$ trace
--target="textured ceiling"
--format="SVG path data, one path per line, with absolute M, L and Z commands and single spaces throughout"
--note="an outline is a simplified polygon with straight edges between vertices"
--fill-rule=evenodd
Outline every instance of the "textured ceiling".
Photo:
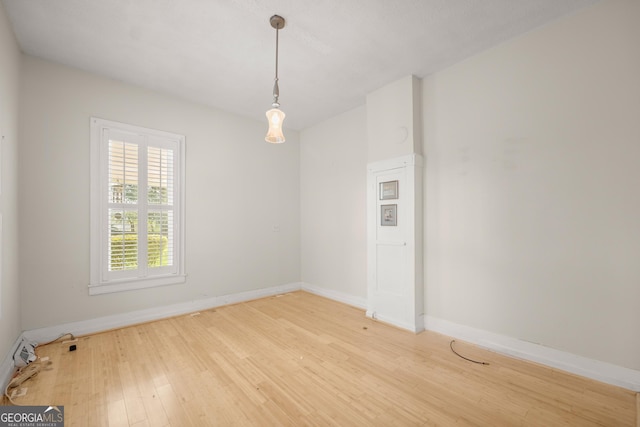
M 271 106 L 275 56 L 275 30 L 269 25 L 269 17 L 276 13 L 287 19 L 286 27 L 280 31 L 280 107 L 287 113 L 286 128 L 301 129 L 363 104 L 368 93 L 402 77 L 412 74 L 423 77 L 490 47 L 596 2 L 592 0 L 216 0 L 2 0 L 23 52 L 120 80 L 182 97 L 266 122 L 264 112 Z

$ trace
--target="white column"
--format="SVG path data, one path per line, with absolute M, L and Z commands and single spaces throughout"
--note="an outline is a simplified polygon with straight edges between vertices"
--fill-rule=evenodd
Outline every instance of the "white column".
M 423 281 L 422 194 L 423 161 L 420 152 L 421 146 L 420 81 L 412 75 L 372 92 L 367 98 L 367 117 L 368 135 L 367 206 L 368 276 L 367 316 L 416 332 L 424 329 L 423 306 L 424 285 Z

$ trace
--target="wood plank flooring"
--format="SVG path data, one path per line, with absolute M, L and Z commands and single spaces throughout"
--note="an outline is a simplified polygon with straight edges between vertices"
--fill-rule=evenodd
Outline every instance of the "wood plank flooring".
M 362 310 L 304 292 L 293 293 L 252 301 L 79 338 L 76 352 L 68 352 L 68 344 L 55 343 L 37 348 L 39 356 L 49 356 L 52 366 L 24 384 L 28 395 L 15 399 L 18 404 L 65 405 L 66 426 L 256 426 L 435 426 L 636 426 L 636 395 L 630 391 L 486 351 L 457 340 L 455 350 L 468 357 L 486 361 L 488 366 L 469 363 L 450 352 L 450 338 L 427 331 L 416 335 L 366 318 Z

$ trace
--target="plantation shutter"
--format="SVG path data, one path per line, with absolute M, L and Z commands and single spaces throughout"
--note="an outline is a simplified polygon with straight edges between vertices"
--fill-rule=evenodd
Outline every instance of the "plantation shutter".
M 99 152 L 92 155 L 99 164 L 99 172 L 92 170 L 92 185 L 99 189 L 100 197 L 96 203 L 92 202 L 92 218 L 99 213 L 99 242 L 93 242 L 94 237 L 92 232 L 92 260 L 99 259 L 100 269 L 99 280 L 92 279 L 91 293 L 111 292 L 98 286 L 111 285 L 112 291 L 149 287 L 149 283 L 165 284 L 184 282 L 182 255 L 183 247 L 181 208 L 181 172 L 183 152 L 183 137 L 158 131 L 150 132 L 136 132 L 138 128 L 128 125 L 116 126 L 102 126 L 94 132 L 99 136 Z M 121 284 L 141 280 L 147 283 L 143 285 L 137 284 L 128 287 Z M 99 125 L 99 119 L 93 119 L 92 125 Z
M 176 230 L 174 199 L 176 175 L 176 143 L 170 140 L 155 138 L 150 138 L 147 147 L 147 178 L 146 182 L 147 188 L 147 210 L 146 215 L 148 228 L 147 232 L 148 240 L 148 255 L 146 264 L 150 274 L 172 274 L 176 272 L 176 244 L 175 240 Z
M 106 211 L 104 226 L 104 232 L 107 240 L 105 269 L 102 276 L 107 280 L 137 277 L 141 276 L 139 269 L 141 252 L 140 247 L 141 236 L 140 231 L 140 206 L 139 199 L 141 175 L 140 160 L 140 149 L 144 144 L 144 137 L 133 133 L 127 133 L 111 129 L 104 129 L 104 142 L 108 154 L 107 175 L 108 185 Z

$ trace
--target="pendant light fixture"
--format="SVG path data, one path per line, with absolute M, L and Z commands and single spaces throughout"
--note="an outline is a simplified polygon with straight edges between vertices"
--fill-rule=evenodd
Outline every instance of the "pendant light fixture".
M 269 126 L 268 132 L 265 138 L 266 141 L 272 143 L 282 143 L 286 141 L 282 131 L 282 124 L 285 117 L 285 113 L 279 109 L 280 105 L 278 100 L 279 96 L 278 75 L 278 36 L 279 30 L 285 26 L 285 20 L 281 16 L 275 15 L 270 18 L 270 24 L 276 31 L 276 49 L 275 72 L 275 78 L 273 90 L 273 98 L 272 108 L 266 112 Z

